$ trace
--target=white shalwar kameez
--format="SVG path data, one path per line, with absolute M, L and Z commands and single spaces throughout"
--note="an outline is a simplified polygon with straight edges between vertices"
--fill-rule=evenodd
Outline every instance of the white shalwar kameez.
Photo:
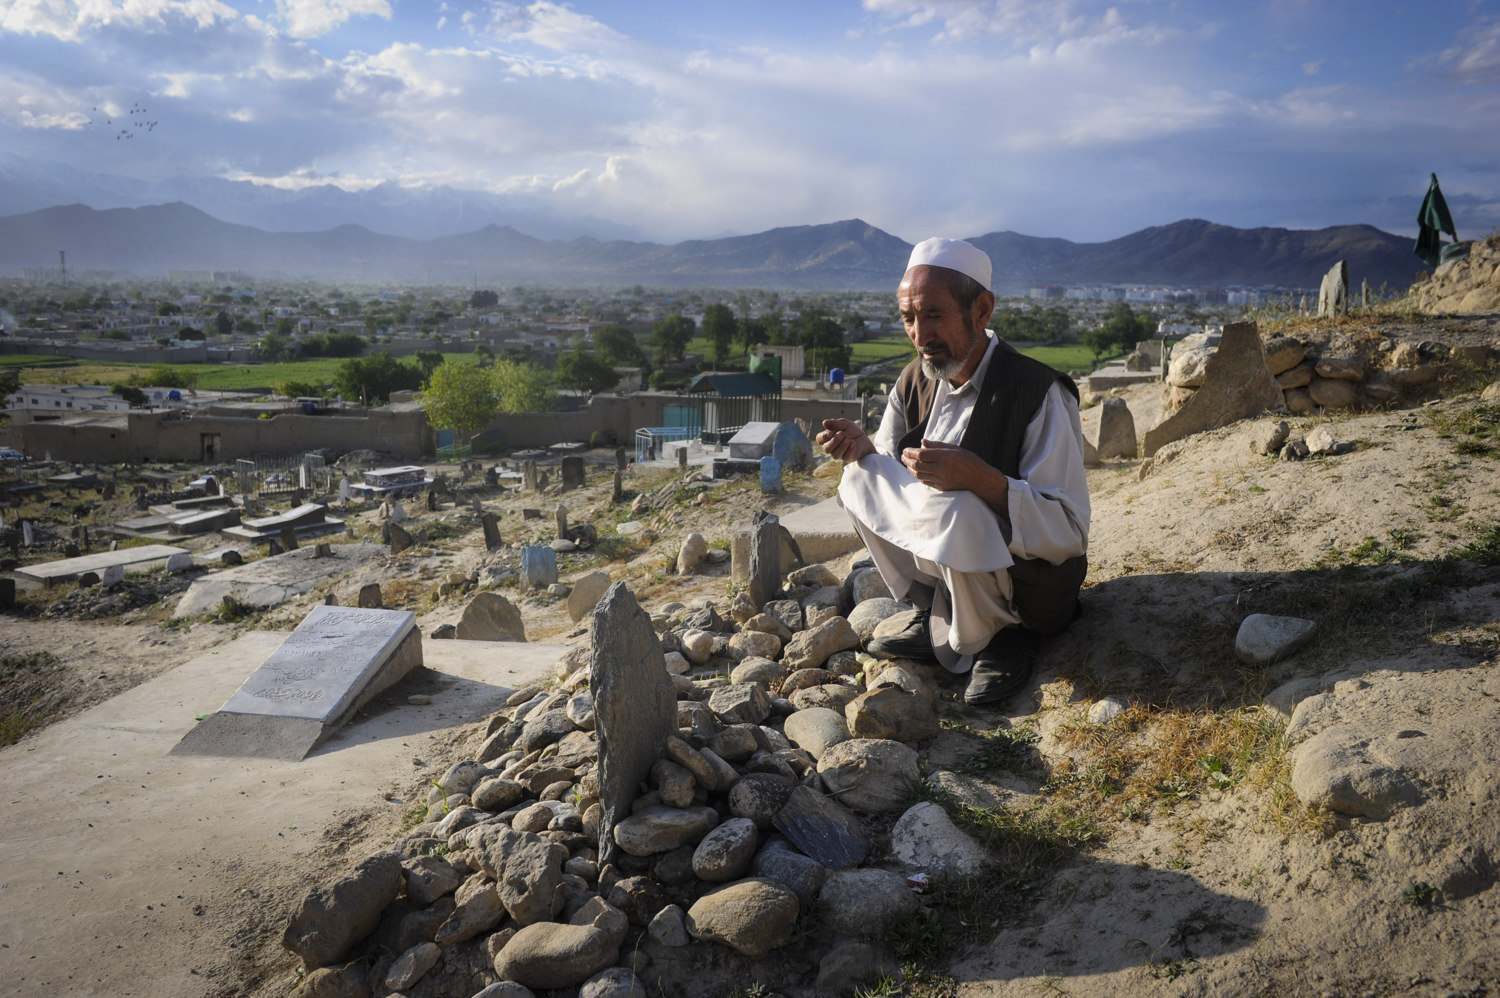
M 1043 559 L 1055 565 L 1086 552 L 1091 508 L 1083 466 L 1083 441 L 1077 401 L 1055 381 L 1024 433 L 1018 478 L 1009 478 L 1008 515 L 997 514 L 975 494 L 966 490 L 937 491 L 919 482 L 901 462 L 895 448 L 907 429 L 903 406 L 893 387 L 880 427 L 872 439 L 877 452 L 844 467 L 838 495 L 894 597 L 903 599 L 916 581 L 934 587 L 930 624 L 935 653 L 945 667 L 957 673 L 969 670 L 973 656 L 1002 628 L 1018 624 L 1009 569 L 1016 559 Z M 923 440 L 959 445 L 997 345 L 991 334 L 984 356 L 969 380 L 961 388 L 939 379 Z

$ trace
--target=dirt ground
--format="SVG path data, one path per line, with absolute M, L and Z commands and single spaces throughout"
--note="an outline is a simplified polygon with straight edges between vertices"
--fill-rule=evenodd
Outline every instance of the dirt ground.
M 1139 754 L 1149 754 L 1164 717 L 1226 717 L 1241 709 L 1266 722 L 1280 774 L 1159 794 L 1144 804 L 1124 793 L 1092 812 L 1107 819 L 1045 879 L 1024 911 L 995 917 L 994 931 L 944 964 L 934 995 L 1479 995 L 1500 992 L 1500 897 L 1494 888 L 1500 856 L 1500 752 L 1492 733 L 1499 717 L 1500 501 L 1500 412 L 1470 386 L 1426 407 L 1290 420 L 1295 436 L 1327 423 L 1346 452 L 1292 463 L 1251 453 L 1258 420 L 1199 435 L 1167 448 L 1143 475 L 1141 461 L 1120 461 L 1090 471 L 1093 511 L 1085 618 L 1045 649 L 1033 692 L 994 712 L 949 703 L 950 729 L 929 748 L 929 770 L 961 767 L 977 732 L 1035 731 L 1031 762 L 980 781 L 1009 807 L 1044 801 L 1049 770 L 1083 778 L 1128 748 L 1085 720 L 1089 707 L 1110 696 L 1124 704 Z M 94 923 L 100 938 L 70 939 L 22 953 L 0 938 L 1 994 L 90 993 L 123 962 L 137 967 L 123 978 L 150 982 L 153 964 L 173 985 L 134 993 L 281 996 L 292 989 L 291 965 L 277 943 L 286 912 L 309 883 L 331 876 L 395 836 L 404 812 L 386 801 L 414 793 L 415 773 L 388 769 L 346 775 L 362 783 L 363 804 L 304 816 L 297 836 L 264 835 L 244 856 L 217 852 L 193 874 L 204 909 L 157 913 L 148 937 L 137 914 Z M 257 629 L 287 629 L 328 593 L 347 604 L 366 580 L 394 580 L 386 604 L 416 610 L 422 630 L 457 620 L 468 593 L 432 594 L 453 572 L 482 582 L 506 557 L 485 553 L 471 512 L 450 507 L 407 523 L 429 541 L 247 622 L 166 624 L 170 607 L 124 620 L 77 621 L 36 616 L 46 594 L 23 593 L 27 612 L 0 620 L 0 655 L 50 651 L 44 725 L 0 753 L 0 772 L 26 768 L 28 747 L 57 725 Z M 727 566 L 686 581 L 666 568 L 689 529 L 721 543 L 767 501 L 747 483 L 711 488 L 644 471 L 631 484 L 649 503 L 639 514 L 610 507 L 607 483 L 565 496 L 571 523 L 643 520 L 655 542 L 564 558 L 563 579 L 597 567 L 628 581 L 643 606 L 728 596 Z M 1407 764 L 1423 791 L 1420 803 L 1375 819 L 1309 814 L 1288 802 L 1285 716 L 1260 705 L 1269 694 L 1302 680 L 1304 695 L 1325 693 L 1340 722 L 1431 749 Z M 1253 611 L 1317 619 L 1319 638 L 1292 659 L 1263 670 L 1242 666 L 1232 652 L 1238 622 Z M 197 847 L 202 825 L 176 807 L 134 845 L 141 867 L 171 869 Z M 520 603 L 530 639 L 569 645 L 586 639 L 558 599 L 501 587 Z M 490 499 L 507 542 L 550 538 L 554 498 Z M 46 854 L 88 856 L 87 787 L 56 787 L 56 807 L 78 809 Z M 426 761 L 458 746 L 473 728 L 468 723 L 414 732 L 409 750 Z M 831 495 L 835 480 L 799 476 L 770 508 L 784 510 Z M 42 991 L 28 987 L 38 954 L 58 965 Z M 379 529 L 373 509 L 351 520 L 362 539 Z M 523 519 L 522 507 L 544 507 L 543 519 Z

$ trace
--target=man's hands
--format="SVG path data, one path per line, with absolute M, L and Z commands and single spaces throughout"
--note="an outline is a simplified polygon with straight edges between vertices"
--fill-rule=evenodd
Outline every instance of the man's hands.
M 823 421 L 823 430 L 816 435 L 815 441 L 828 456 L 846 463 L 859 461 L 863 457 L 876 452 L 873 443 L 867 434 L 856 424 L 846 419 L 832 418 Z
M 1008 511 L 1008 480 L 1002 472 L 986 463 L 977 455 L 956 445 L 923 440 L 923 447 L 904 449 L 901 454 L 901 462 L 921 483 L 939 491 L 965 490 L 975 493 L 993 509 L 1002 513 Z

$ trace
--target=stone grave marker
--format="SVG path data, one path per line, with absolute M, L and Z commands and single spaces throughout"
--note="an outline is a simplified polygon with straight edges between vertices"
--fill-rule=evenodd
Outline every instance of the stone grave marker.
M 613 487 L 611 500 L 612 504 L 617 504 L 623 501 L 623 472 L 620 470 L 615 470 L 613 477 Z
M 380 585 L 372 582 L 362 586 L 357 597 L 357 607 L 364 609 L 383 609 L 383 600 Z
M 481 515 L 481 523 L 486 551 L 493 551 L 501 547 L 503 543 L 499 529 L 497 515 L 491 512 L 486 512 Z
M 169 573 L 174 574 L 190 570 L 194 567 L 191 554 L 184 552 L 178 552 L 169 556 L 166 565 L 166 569 Z
M 763 493 L 779 493 L 783 491 L 782 472 L 782 462 L 774 456 L 768 455 L 760 458 L 760 488 Z
M 1318 306 L 1318 317 L 1332 317 L 1348 313 L 1349 304 L 1348 266 L 1346 260 L 1339 260 L 1323 277 L 1320 288 Z
M 411 534 L 397 523 L 393 522 L 388 525 L 390 549 L 392 554 L 397 554 L 411 547 L 414 542 Z
M 624 471 L 627 465 L 626 449 L 622 446 L 617 446 L 614 453 L 615 461 L 615 469 L 618 471 Z
M 567 607 L 570 618 L 576 623 L 584 617 L 592 613 L 611 583 L 609 575 L 604 572 L 594 572 L 577 579 L 573 584 L 567 600 Z
M 589 683 L 595 702 L 595 727 L 599 750 L 600 800 L 603 812 L 599 827 L 598 853 L 601 866 L 614 860 L 619 850 L 612 833 L 616 822 L 630 816 L 632 801 L 676 726 L 676 699 L 660 645 L 650 620 L 623 582 L 613 583 L 595 608 L 590 627 L 591 649 Z
M 0 578 L 0 610 L 8 610 L 13 608 L 15 602 L 16 586 L 16 581 L 11 578 Z
M 562 458 L 560 471 L 563 490 L 568 490 L 585 487 L 586 481 L 586 472 L 584 459 L 580 456 L 572 455 Z
M 124 568 L 120 565 L 112 565 L 105 568 L 100 577 L 101 584 L 104 586 L 110 586 L 118 584 L 122 582 L 124 578 Z
M 524 588 L 544 588 L 558 581 L 558 571 L 555 551 L 550 547 L 541 545 L 527 546 L 522 549 L 522 584 Z
M 534 508 L 523 508 L 521 511 L 523 520 L 536 520 L 541 518 L 541 510 Z
M 172 749 L 172 754 L 261 757 L 298 761 L 348 721 L 361 707 L 422 663 L 421 637 L 412 612 L 317 605 L 288 637 L 216 712 L 203 720 Z
M 679 471 L 686 472 L 688 467 L 688 454 L 686 445 L 677 448 L 678 466 Z
M 569 539 L 568 532 L 568 516 L 566 507 L 560 503 L 555 509 L 556 525 L 557 529 L 556 536 L 558 539 L 565 540 Z
M 536 463 L 530 460 L 526 460 L 522 466 L 522 485 L 524 490 L 529 491 L 536 491 L 538 488 L 538 477 Z
M 296 529 L 292 525 L 288 524 L 282 526 L 279 533 L 279 540 L 284 550 L 289 551 L 298 549 L 299 546 Z
M 781 529 L 778 516 L 762 510 L 755 513 L 752 519 L 752 531 L 749 572 L 750 580 L 750 597 L 758 607 L 781 597 Z

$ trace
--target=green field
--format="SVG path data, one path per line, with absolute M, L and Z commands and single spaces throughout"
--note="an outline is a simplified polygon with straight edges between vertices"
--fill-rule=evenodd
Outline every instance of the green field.
M 330 385 L 345 358 L 319 358 L 259 365 L 186 364 L 168 366 L 197 375 L 197 389 L 215 391 L 269 391 L 286 382 L 301 382 Z M 55 357 L 62 364 L 24 367 L 20 373 L 22 383 L 99 384 L 115 384 L 160 365 L 146 364 L 111 364 L 83 363 Z M 458 364 L 473 364 L 478 359 L 474 353 L 444 353 L 445 360 Z M 402 358 L 405 363 L 415 363 L 411 358 Z

